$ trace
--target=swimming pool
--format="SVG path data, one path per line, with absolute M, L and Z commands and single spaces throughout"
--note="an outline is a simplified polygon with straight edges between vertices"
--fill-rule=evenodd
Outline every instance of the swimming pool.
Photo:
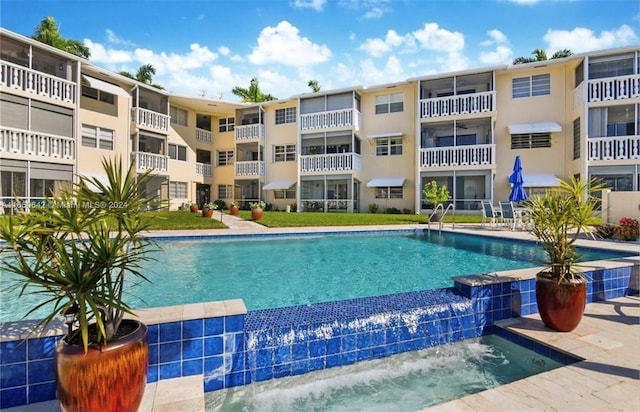
M 162 253 L 153 253 L 155 261 L 146 263 L 148 277 L 152 283 L 143 282 L 130 287 L 128 301 L 134 309 L 242 298 L 249 310 L 265 309 L 448 287 L 452 286 L 451 277 L 487 273 L 541 265 L 544 255 L 540 246 L 531 243 L 447 232 L 403 231 L 387 231 L 350 233 L 345 232 L 318 234 L 278 236 L 232 237 L 219 236 L 200 239 L 159 239 Z M 17 301 L 6 287 L 10 277 L 3 274 L 0 281 L 2 306 L 0 321 L 15 321 L 25 314 L 23 308 L 32 306 L 30 300 L 38 299 L 38 295 L 30 294 Z M 622 256 L 611 252 L 589 250 L 589 260 L 603 259 Z M 36 319 L 42 316 L 36 311 L 28 318 Z

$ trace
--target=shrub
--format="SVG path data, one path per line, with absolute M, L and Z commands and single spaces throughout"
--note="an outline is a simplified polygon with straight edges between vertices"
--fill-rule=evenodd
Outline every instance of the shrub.
M 378 209 L 378 205 L 374 203 L 372 203 L 368 205 L 369 212 L 372 213 L 376 213 Z
M 608 224 L 602 224 L 594 227 L 595 235 L 597 237 L 603 239 L 608 239 L 612 238 L 615 234 L 615 231 L 616 225 Z
M 400 210 L 394 207 L 392 207 L 384 209 L 384 213 L 387 214 L 399 214 L 401 213 Z
M 297 203 L 292 203 L 290 206 L 290 211 L 293 212 L 297 212 Z
M 413 211 L 412 210 L 408 208 L 404 208 L 402 211 L 403 214 L 413 214 Z
M 216 206 L 217 204 L 217 210 L 222 210 L 226 209 L 226 203 L 225 201 L 221 199 L 218 199 L 213 202 Z
M 615 233 L 618 238 L 624 241 L 633 241 L 637 240 L 640 235 L 640 224 L 637 220 L 630 218 L 621 218 L 617 227 L 615 227 Z

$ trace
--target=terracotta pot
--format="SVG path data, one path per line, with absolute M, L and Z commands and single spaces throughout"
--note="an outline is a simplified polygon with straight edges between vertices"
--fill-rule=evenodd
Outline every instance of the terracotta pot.
M 239 211 L 239 207 L 237 206 L 233 206 L 229 208 L 231 216 L 232 215 L 238 215 Z
M 537 273 L 536 280 L 536 296 L 539 312 L 543 322 L 546 326 L 557 331 L 567 332 L 575 329 L 581 321 L 586 306 L 587 286 L 587 281 L 581 277 L 574 280 L 566 279 L 559 283 L 557 279 L 551 277 L 549 273 L 545 272 Z
M 252 220 L 260 220 L 263 216 L 263 209 L 261 208 L 253 208 L 255 209 L 251 209 L 251 216 Z
M 200 210 L 199 209 L 198 205 L 194 205 L 196 204 L 190 206 L 190 210 L 192 213 L 196 213 Z
M 213 215 L 214 210 L 212 209 L 203 209 L 202 212 L 202 216 L 206 218 L 211 218 Z
M 57 396 L 61 410 L 82 412 L 91 411 L 114 412 L 137 411 L 142 400 L 146 386 L 148 359 L 147 326 L 135 320 L 123 320 L 120 331 L 132 330 L 128 334 L 102 347 L 90 347 L 85 355 L 82 345 L 68 344 L 63 338 L 57 346 L 55 355 L 56 363 Z

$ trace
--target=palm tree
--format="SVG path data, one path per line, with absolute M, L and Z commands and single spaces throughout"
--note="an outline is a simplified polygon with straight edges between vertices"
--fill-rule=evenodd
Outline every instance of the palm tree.
M 164 89 L 161 85 L 153 84 L 153 77 L 156 73 L 156 69 L 150 64 L 146 64 L 139 67 L 134 77 L 130 72 L 124 71 L 119 72 L 120 75 L 136 80 L 142 83 L 147 84 L 160 89 Z
M 244 88 L 236 86 L 232 89 L 232 93 L 237 96 L 241 98 L 243 102 L 262 102 L 266 101 L 277 100 L 277 98 L 269 94 L 265 94 L 260 90 L 259 86 L 259 82 L 257 78 L 252 78 L 250 82 L 249 88 Z
M 53 17 L 49 16 L 44 18 L 36 28 L 34 33 L 31 38 L 38 41 L 51 46 L 80 57 L 87 58 L 91 57 L 89 48 L 83 45 L 80 41 L 71 39 L 66 39 L 61 36 L 59 32 L 59 28 Z
M 317 80 L 309 80 L 308 84 L 308 88 L 309 86 L 315 94 L 321 90 L 321 88 L 318 83 Z
M 521 56 L 514 59 L 513 64 L 514 65 L 535 62 L 548 60 L 547 55 L 545 51 L 541 49 L 536 49 L 531 53 L 536 57 L 525 57 Z M 555 59 L 567 57 L 573 54 L 570 49 L 563 49 L 555 52 L 551 57 L 551 59 Z

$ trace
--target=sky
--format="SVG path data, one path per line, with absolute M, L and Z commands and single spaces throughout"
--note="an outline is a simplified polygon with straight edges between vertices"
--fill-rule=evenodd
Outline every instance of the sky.
M 509 64 L 518 56 L 530 57 L 534 49 L 544 49 L 549 57 L 557 50 L 568 49 L 575 53 L 635 45 L 640 42 L 640 0 L 251 0 L 1 0 L 0 5 L 0 27 L 30 37 L 41 21 L 49 15 L 55 19 L 62 37 L 82 41 L 91 51 L 90 61 L 114 72 L 126 71 L 134 74 L 141 65 L 150 64 L 157 70 L 152 80 L 172 93 L 233 101 L 241 100 L 230 91 L 236 86 L 248 88 L 251 78 L 257 78 L 261 92 L 283 99 L 311 91 L 307 82 L 315 79 L 323 91 L 358 86 L 366 87 L 404 81 L 413 77 Z

